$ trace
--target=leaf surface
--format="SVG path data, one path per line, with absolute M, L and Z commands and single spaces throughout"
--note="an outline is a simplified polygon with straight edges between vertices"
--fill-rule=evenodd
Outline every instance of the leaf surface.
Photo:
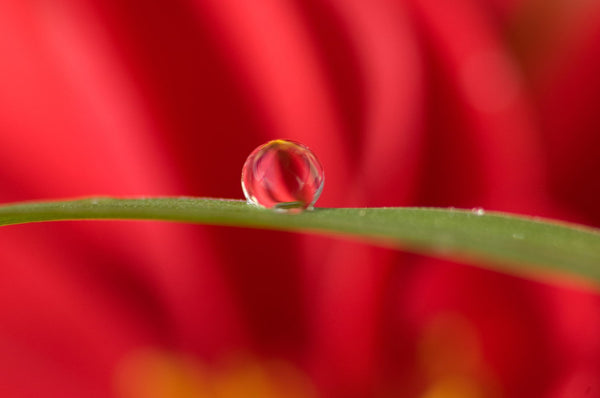
M 61 201 L 39 202 L 25 202 L 0 206 L 0 225 L 63 220 L 106 219 L 155 220 L 280 230 L 352 237 L 375 244 L 432 256 L 461 260 L 492 269 L 503 270 L 541 277 L 558 273 L 575 275 L 595 284 L 600 284 L 600 230 L 571 224 L 492 212 L 434 208 L 319 208 L 297 214 L 281 213 L 248 205 L 244 201 L 185 197 L 167 197 L 126 199 L 99 197 Z

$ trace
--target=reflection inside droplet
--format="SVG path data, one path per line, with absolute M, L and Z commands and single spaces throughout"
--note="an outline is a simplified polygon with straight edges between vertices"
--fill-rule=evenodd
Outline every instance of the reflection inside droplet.
M 242 169 L 242 189 L 249 204 L 284 211 L 295 211 L 311 208 L 317 200 L 322 190 L 324 182 L 324 171 L 319 161 L 309 148 L 299 143 L 285 140 L 273 140 L 257 148 L 249 155 Z

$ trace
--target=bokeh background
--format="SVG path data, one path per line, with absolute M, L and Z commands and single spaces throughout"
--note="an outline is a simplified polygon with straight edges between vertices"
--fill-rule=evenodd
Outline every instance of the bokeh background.
M 287 138 L 303 142 L 317 153 L 328 175 L 320 206 L 434 206 L 475 207 L 551 217 L 600 227 L 600 2 L 596 0 L 225 0 L 136 1 L 132 0 L 9 0 L 0 2 L 0 198 L 1 202 L 96 195 L 186 195 L 241 198 L 240 171 L 247 154 L 268 139 Z M 564 277 L 533 281 L 451 262 L 432 259 L 331 238 L 262 231 L 146 222 L 69 222 L 8 227 L 0 229 L 0 394 L 4 397 L 228 398 L 241 397 L 425 397 L 600 397 L 600 294 Z

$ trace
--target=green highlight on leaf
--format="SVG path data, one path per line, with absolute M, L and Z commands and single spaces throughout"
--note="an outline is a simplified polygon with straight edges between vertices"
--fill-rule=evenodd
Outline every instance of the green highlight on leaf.
M 432 256 L 460 260 L 491 269 L 507 271 L 541 278 L 558 274 L 577 276 L 596 285 L 600 284 L 600 230 L 558 222 L 492 212 L 434 208 L 319 208 L 297 214 L 289 214 L 258 208 L 237 200 L 179 197 L 168 197 L 125 199 L 98 197 L 72 200 L 41 202 L 25 202 L 0 206 L 0 225 L 5 225 L 47 221 L 104 219 L 153 220 L 268 229 L 353 237 L 374 244 Z

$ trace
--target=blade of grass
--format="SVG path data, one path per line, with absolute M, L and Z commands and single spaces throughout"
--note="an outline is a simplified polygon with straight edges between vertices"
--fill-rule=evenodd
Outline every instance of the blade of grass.
M 498 213 L 450 209 L 426 208 L 320 208 L 298 214 L 281 213 L 249 206 L 245 202 L 234 200 L 179 197 L 124 199 L 99 197 L 62 201 L 40 202 L 26 202 L 0 206 L 0 225 L 63 220 L 108 219 L 155 220 L 257 228 L 351 236 L 379 245 L 395 247 L 408 251 L 434 256 L 464 260 L 495 269 L 535 275 L 542 277 L 546 274 L 564 273 L 581 277 L 595 284 L 600 284 L 600 231 L 576 225 Z

